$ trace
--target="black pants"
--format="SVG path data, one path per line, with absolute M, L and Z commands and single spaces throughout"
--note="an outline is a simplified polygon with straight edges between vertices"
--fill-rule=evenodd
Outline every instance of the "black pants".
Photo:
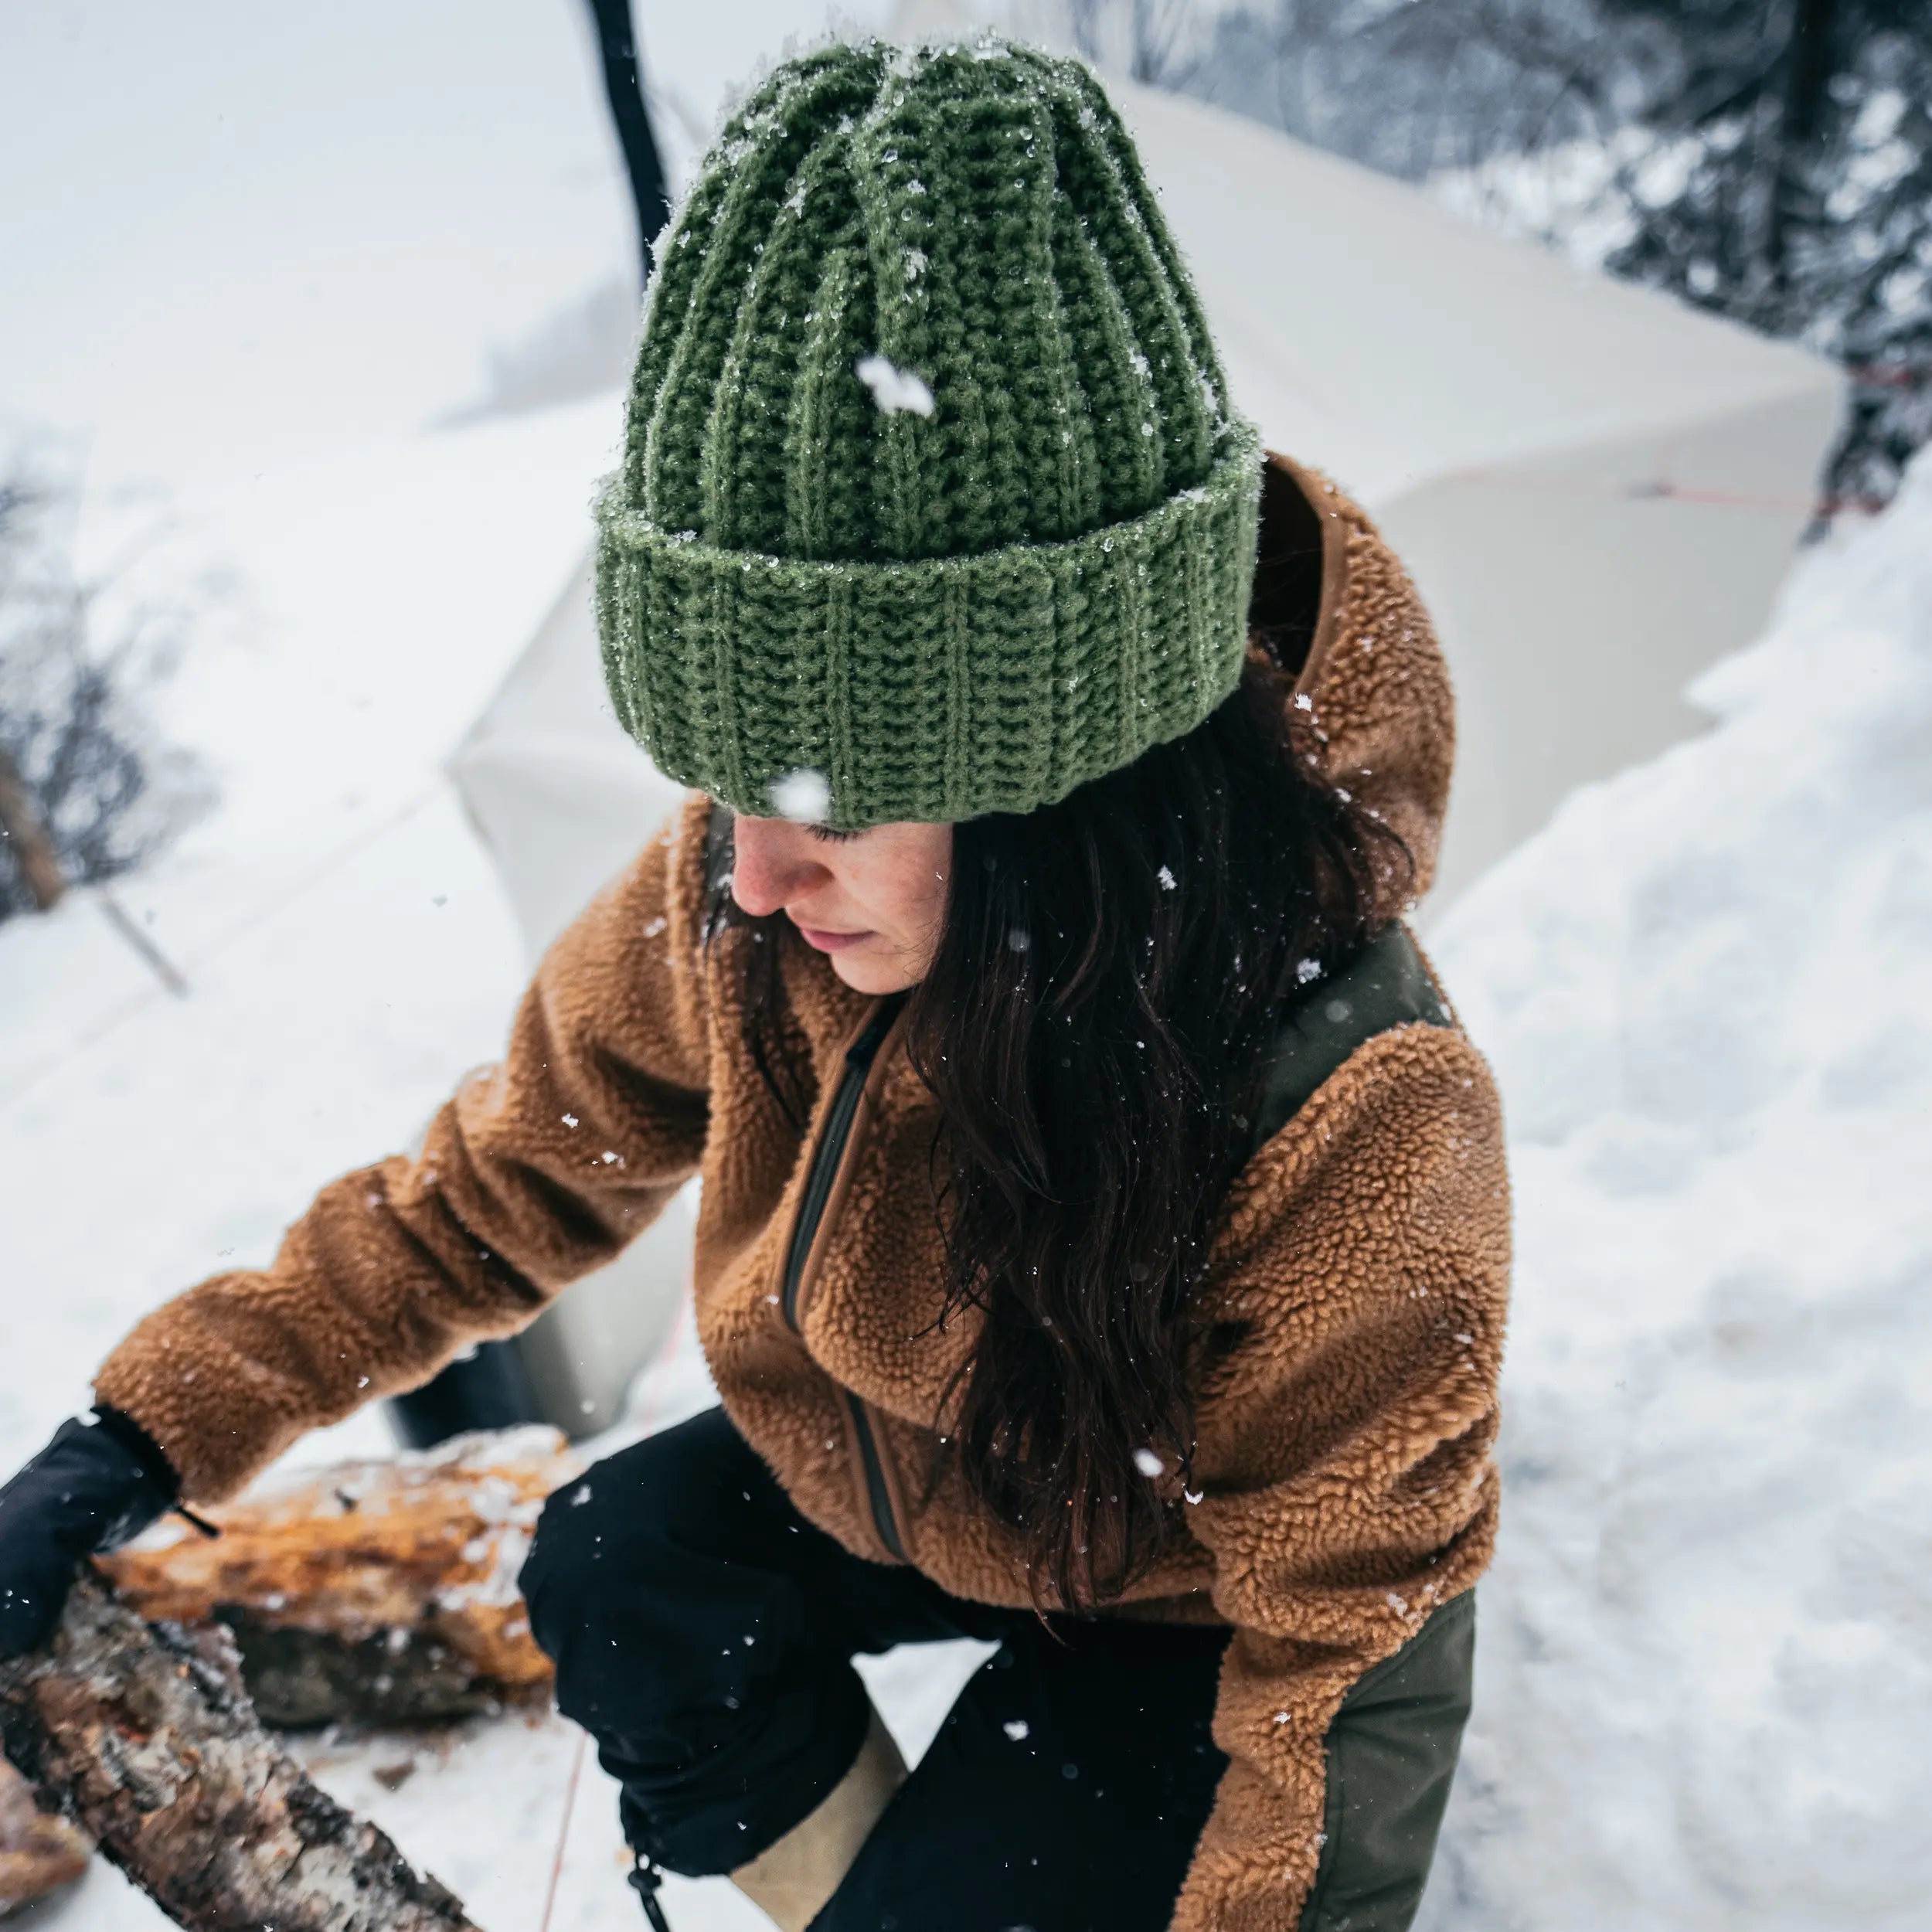
M 1225 1630 L 1062 1619 L 1050 1633 L 1032 1615 L 954 1599 L 914 1571 L 861 1560 L 805 1522 L 719 1410 L 712 1410 L 600 1463 L 546 1505 L 522 1581 L 536 1640 L 556 1664 L 559 1706 L 596 1738 L 604 1767 L 621 1783 L 624 1826 L 634 1847 L 667 1869 L 692 1875 L 729 1872 L 750 1861 L 814 1810 L 855 1760 L 870 1709 L 850 1658 L 910 1642 L 970 1636 L 1001 1645 L 965 1688 L 932 1746 L 889 1806 L 815 1932 L 1162 1932 L 1226 1762 L 1209 1735 Z

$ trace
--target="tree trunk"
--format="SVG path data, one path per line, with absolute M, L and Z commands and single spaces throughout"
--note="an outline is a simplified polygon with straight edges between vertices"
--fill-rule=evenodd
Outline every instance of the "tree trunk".
M 179 1925 L 204 1932 L 475 1932 L 460 1903 L 434 1879 L 414 1872 L 386 1836 L 319 1791 L 260 1727 L 243 1690 L 234 1652 L 225 1632 L 148 1626 L 90 1578 L 77 1584 L 52 1643 L 30 1657 L 0 1665 L 0 1737 L 9 1759 Z
M 5 841 L 36 905 L 44 912 L 58 902 L 65 890 L 66 881 L 53 848 L 17 766 L 4 747 L 0 745 L 0 838 Z
M 1777 123 L 1764 246 L 1765 266 L 1774 300 L 1789 297 L 1794 240 L 1804 231 L 1818 229 L 1824 213 L 1816 184 L 1819 168 L 1818 143 L 1829 97 L 1838 0 L 1792 0 L 1787 43 L 1784 51 L 1776 106 Z M 1780 318 L 1778 333 L 1787 332 L 1794 325 L 1791 318 Z

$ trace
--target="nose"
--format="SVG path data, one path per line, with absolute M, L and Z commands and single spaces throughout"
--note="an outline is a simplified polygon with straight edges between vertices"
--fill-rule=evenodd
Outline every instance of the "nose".
M 777 913 L 808 891 L 825 875 L 826 869 L 813 855 L 804 828 L 787 820 L 755 818 L 740 815 L 735 821 L 731 895 L 741 910 L 753 918 Z

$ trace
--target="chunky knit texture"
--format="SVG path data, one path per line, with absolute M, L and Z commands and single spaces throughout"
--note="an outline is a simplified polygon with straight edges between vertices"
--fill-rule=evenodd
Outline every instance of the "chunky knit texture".
M 826 822 L 842 827 L 1033 810 L 1199 723 L 1239 679 L 1257 515 L 1260 448 L 1252 427 L 1233 417 L 1200 307 L 1128 138 L 1096 80 L 1079 63 L 993 39 L 907 51 L 873 43 L 829 46 L 781 66 L 722 131 L 661 252 L 629 403 L 625 462 L 601 500 L 597 609 L 617 715 L 669 774 L 753 815 L 778 810 L 773 785 L 800 770 L 821 775 Z

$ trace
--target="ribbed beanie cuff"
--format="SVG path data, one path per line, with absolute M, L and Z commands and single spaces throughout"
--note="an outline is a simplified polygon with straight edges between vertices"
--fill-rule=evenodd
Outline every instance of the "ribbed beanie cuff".
M 1255 431 L 1239 423 L 1207 481 L 1139 517 L 1063 543 L 1015 545 L 975 556 L 882 563 L 803 562 L 715 548 L 686 535 L 664 532 L 607 497 L 602 506 L 597 592 L 607 681 L 620 720 L 669 776 L 754 815 L 776 811 L 773 786 L 801 771 L 824 775 L 828 825 L 849 828 L 901 820 L 957 821 L 992 812 L 1033 811 L 1194 727 L 1232 690 L 1240 675 L 1257 539 L 1261 454 Z
M 1007 41 L 913 49 L 832 45 L 780 67 L 721 133 L 662 247 L 631 396 L 624 464 L 600 500 L 597 602 L 607 682 L 618 718 L 670 776 L 756 816 L 787 811 L 840 828 L 1034 811 L 1199 724 L 1239 680 L 1257 540 L 1261 460 L 1257 433 L 1232 410 L 1199 303 L 1124 128 L 1087 69 Z

